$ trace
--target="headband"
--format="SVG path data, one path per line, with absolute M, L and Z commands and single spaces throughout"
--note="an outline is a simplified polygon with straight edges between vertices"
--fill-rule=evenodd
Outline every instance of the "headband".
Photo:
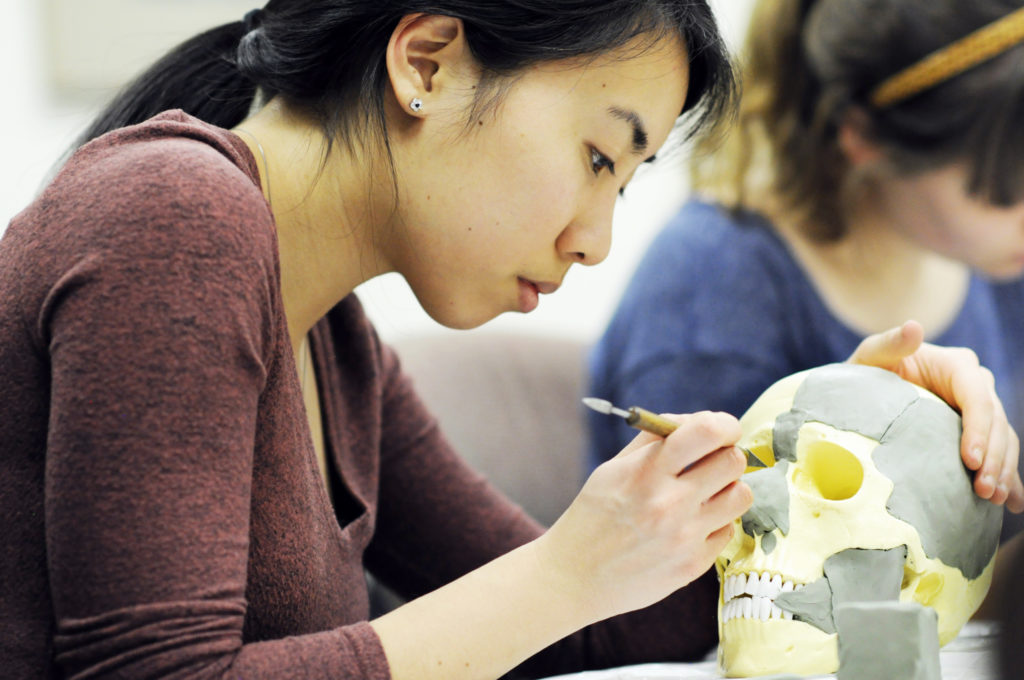
M 870 103 L 876 108 L 881 109 L 920 93 L 981 63 L 996 56 L 1024 40 L 1024 8 L 1013 11 L 999 19 L 934 52 L 885 80 L 869 94 Z

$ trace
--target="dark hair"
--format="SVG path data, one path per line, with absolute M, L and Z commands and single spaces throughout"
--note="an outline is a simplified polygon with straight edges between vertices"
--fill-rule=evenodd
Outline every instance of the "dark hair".
M 679 34 L 688 48 L 691 78 L 683 112 L 695 111 L 692 131 L 720 118 L 732 105 L 735 89 L 730 60 L 706 0 L 433 0 L 270 0 L 262 11 L 241 21 L 209 30 L 177 47 L 127 86 L 96 119 L 79 140 L 79 145 L 108 131 L 142 121 L 164 110 L 177 108 L 220 127 L 234 127 L 246 117 L 258 87 L 267 99 L 276 96 L 314 117 L 330 142 L 339 137 L 351 146 L 357 131 L 376 133 L 387 143 L 384 108 L 387 79 L 385 52 L 392 31 L 404 15 L 419 13 L 444 15 L 462 19 L 469 47 L 482 68 L 485 87 L 478 88 L 477 102 L 495 103 L 493 86 L 502 78 L 536 63 L 597 54 L 627 44 L 634 36 Z
M 1024 45 L 1012 47 L 996 57 L 887 108 L 875 109 L 869 102 L 869 95 L 882 81 L 933 52 L 1021 7 L 1018 0 L 761 0 L 745 50 L 739 138 L 746 138 L 745 148 L 717 161 L 725 166 L 704 173 L 696 183 L 732 186 L 737 205 L 745 199 L 742 187 L 754 165 L 749 141 L 759 135 L 768 149 L 771 190 L 811 237 L 826 241 L 841 238 L 847 229 L 842 217 L 843 183 L 849 167 L 837 144 L 837 125 L 852 107 L 862 111 L 867 121 L 866 134 L 883 147 L 896 170 L 909 174 L 959 161 L 968 168 L 968 192 L 995 205 L 1009 205 L 1024 198 L 1024 133 L 1019 123 L 1024 117 Z

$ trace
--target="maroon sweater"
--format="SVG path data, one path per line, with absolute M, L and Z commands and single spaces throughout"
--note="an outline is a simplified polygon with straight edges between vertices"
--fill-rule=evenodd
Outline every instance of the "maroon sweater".
M 282 306 L 274 222 L 260 191 L 256 162 L 238 136 L 170 111 L 146 123 L 114 132 L 80 149 L 35 202 L 13 220 L 0 241 L 0 586 L 0 675 L 15 678 L 95 677 L 388 678 L 388 666 L 378 639 L 369 624 L 364 567 L 407 598 L 426 592 L 537 536 L 543 530 L 454 455 L 388 349 L 382 345 L 353 295 L 343 301 L 314 328 L 312 350 L 320 384 L 327 454 L 336 498 L 332 507 L 322 483 L 307 426 Z M 651 609 L 602 622 L 562 641 L 525 664 L 524 671 L 536 675 L 651 660 L 694 658 L 715 644 L 715 582 L 707 577 Z

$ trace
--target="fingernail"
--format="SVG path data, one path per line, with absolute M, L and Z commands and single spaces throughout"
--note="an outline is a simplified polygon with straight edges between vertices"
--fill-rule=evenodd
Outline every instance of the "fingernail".
M 989 486 L 993 487 L 996 485 L 996 481 L 994 477 L 990 475 L 985 475 L 981 477 L 981 484 L 987 487 Z
M 975 465 L 979 465 L 982 461 L 983 457 L 983 453 L 981 447 L 974 447 L 969 451 L 970 462 Z
M 997 488 L 998 493 L 1002 494 L 1004 496 L 1008 495 L 1008 489 L 1006 485 L 1001 483 L 1000 483 Z

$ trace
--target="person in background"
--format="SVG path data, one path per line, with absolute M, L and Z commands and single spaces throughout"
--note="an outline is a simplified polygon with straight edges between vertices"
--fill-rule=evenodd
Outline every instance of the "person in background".
M 742 56 L 743 91 L 737 120 L 726 136 L 702 134 L 691 157 L 694 196 L 655 238 L 628 285 L 610 323 L 591 354 L 589 394 L 621 405 L 676 412 L 707 408 L 739 415 L 775 380 L 811 367 L 847 359 L 864 337 L 910 318 L 920 323 L 929 341 L 956 348 L 991 369 L 996 390 L 1016 427 L 1024 423 L 1024 278 L 1024 128 L 1024 9 L 1018 0 L 894 0 L 882 3 L 865 0 L 764 0 L 755 6 Z M 1016 455 L 982 461 L 965 441 L 962 457 L 975 476 L 975 492 L 1018 513 L 1024 506 Z M 618 420 L 588 413 L 590 469 L 611 457 L 634 434 Z M 1004 537 L 1020 530 L 1020 515 L 1006 515 Z M 1012 431 L 1007 445 L 1015 450 L 1019 441 Z
M 641 434 L 591 477 L 569 509 L 546 531 L 459 460 L 360 308 L 352 289 L 383 272 L 400 272 L 434 320 L 454 328 L 472 328 L 507 310 L 529 313 L 575 264 L 594 265 L 608 253 L 613 204 L 637 167 L 661 148 L 681 119 L 698 130 L 730 108 L 733 76 L 708 4 L 692 0 L 478 1 L 271 0 L 264 8 L 188 41 L 153 66 L 112 102 L 38 198 L 13 219 L 0 241 L 0 428 L 0 656 L 7 677 L 398 678 L 495 678 L 511 670 L 535 676 L 643 661 L 701 658 L 715 643 L 716 584 L 704 575 L 750 502 L 735 417 L 711 412 L 674 416 L 681 426 L 667 439 Z M 1007 426 L 985 370 L 959 352 L 926 343 L 913 324 L 867 338 L 858 355 L 868 362 L 908 371 L 966 412 L 965 441 L 993 466 L 1008 457 Z M 410 601 L 370 621 L 365 571 Z

